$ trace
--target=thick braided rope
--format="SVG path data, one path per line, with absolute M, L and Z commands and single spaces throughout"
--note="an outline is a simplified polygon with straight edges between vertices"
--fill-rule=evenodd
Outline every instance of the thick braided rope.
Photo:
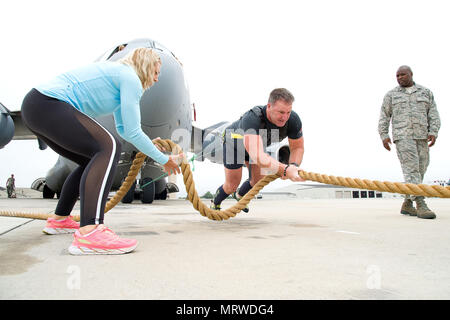
M 0 211 L 0 216 L 11 217 L 27 218 L 41 220 L 47 220 L 47 218 L 51 217 L 51 214 L 47 213 L 31 213 L 12 211 Z
M 450 198 L 450 187 L 445 187 L 438 185 L 415 184 L 407 183 L 380 181 L 373 181 L 365 179 L 358 179 L 330 176 L 322 174 L 307 172 L 300 170 L 299 175 L 304 179 L 324 183 L 326 184 L 343 186 L 353 188 L 381 191 L 395 193 L 420 196 L 431 197 Z
M 444 187 L 436 185 L 414 184 L 395 182 L 385 182 L 330 176 L 322 174 L 313 173 L 300 170 L 299 174 L 303 179 L 332 185 L 336 185 L 354 188 L 381 191 L 404 194 L 432 197 L 450 198 L 450 187 Z M 277 175 L 267 175 L 262 179 L 237 203 L 233 206 L 225 210 L 214 210 L 205 205 L 200 199 L 195 189 L 195 185 L 192 172 L 186 158 L 184 158 L 182 164 L 180 165 L 187 194 L 189 200 L 200 214 L 212 220 L 226 220 L 237 215 L 265 186 L 280 177 Z M 139 171 L 144 162 L 146 157 L 143 153 L 139 152 L 135 158 L 127 176 L 122 185 L 113 198 L 106 204 L 105 213 L 114 207 L 124 196 L 134 182 Z M 25 213 L 10 211 L 0 211 L 0 216 L 19 217 L 46 220 L 52 214 L 44 213 Z M 165 140 L 153 140 L 154 143 L 173 153 L 178 154 L 182 152 L 181 148 L 169 139 Z M 79 222 L 79 215 L 72 217 Z

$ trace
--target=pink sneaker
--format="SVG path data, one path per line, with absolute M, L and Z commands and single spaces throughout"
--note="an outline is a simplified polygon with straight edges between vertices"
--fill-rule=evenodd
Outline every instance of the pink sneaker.
M 50 235 L 74 233 L 78 228 L 79 230 L 79 223 L 73 220 L 72 216 L 68 216 L 68 217 L 62 220 L 57 220 L 52 218 L 48 218 L 47 221 L 46 226 L 43 230 L 43 232 Z
M 95 254 L 124 254 L 133 251 L 137 246 L 137 240 L 124 238 L 121 238 L 108 228 L 102 224 L 91 232 L 82 236 L 78 229 L 74 235 L 74 239 L 71 246 L 69 248 L 69 252 L 74 255 Z

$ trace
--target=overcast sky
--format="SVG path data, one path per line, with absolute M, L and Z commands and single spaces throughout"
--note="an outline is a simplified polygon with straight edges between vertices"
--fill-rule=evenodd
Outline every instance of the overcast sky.
M 415 82 L 433 90 L 442 124 L 437 143 L 431 150 L 431 161 L 425 179 L 427 183 L 437 179 L 449 180 L 450 110 L 450 84 L 447 77 L 450 73 L 448 32 L 450 28 L 447 1 L 219 1 L 70 1 L 15 1 L 2 3 L 2 19 L 0 72 L 0 102 L 12 110 L 19 110 L 24 95 L 34 86 L 58 74 L 91 62 L 113 46 L 138 38 L 150 38 L 159 42 L 172 51 L 183 63 L 193 102 L 197 110 L 197 126 L 203 128 L 220 121 L 234 121 L 245 111 L 256 105 L 265 104 L 271 89 L 278 87 L 288 88 L 295 95 L 294 109 L 302 119 L 305 142 L 303 170 L 333 175 L 387 181 L 404 181 L 394 147 L 390 153 L 383 148 L 377 130 L 380 107 L 385 93 L 396 86 L 395 72 L 400 65 L 411 65 Z M 9 174 L 14 173 L 18 187 L 29 187 L 36 178 L 44 176 L 56 161 L 57 155 L 51 150 L 39 151 L 36 141 L 13 141 L 0 151 L 0 183 L 3 187 Z M 194 180 L 199 193 L 215 190 L 223 181 L 223 166 L 207 162 L 195 164 Z M 288 185 L 287 181 L 277 181 L 271 188 Z M 180 189 L 185 190 L 179 177 Z

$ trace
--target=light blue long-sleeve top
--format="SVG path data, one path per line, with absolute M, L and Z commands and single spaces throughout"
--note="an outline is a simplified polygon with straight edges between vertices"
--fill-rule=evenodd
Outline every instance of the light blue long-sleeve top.
M 140 117 L 140 107 L 139 103 L 143 92 L 141 81 L 132 67 L 121 63 L 108 61 L 94 63 L 60 75 L 47 83 L 34 87 L 41 93 L 68 103 L 90 117 L 95 117 L 113 114 L 117 131 L 122 138 L 131 143 L 139 150 L 159 163 L 164 164 L 169 160 L 168 156 L 158 150 L 147 135 L 142 131 Z

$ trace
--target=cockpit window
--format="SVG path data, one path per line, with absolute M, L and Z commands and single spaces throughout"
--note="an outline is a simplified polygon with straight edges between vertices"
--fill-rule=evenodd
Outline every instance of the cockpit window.
M 128 44 L 126 42 L 125 44 L 121 44 L 115 48 L 109 56 L 108 56 L 106 60 L 110 59 L 112 56 L 118 52 L 123 50 Z

